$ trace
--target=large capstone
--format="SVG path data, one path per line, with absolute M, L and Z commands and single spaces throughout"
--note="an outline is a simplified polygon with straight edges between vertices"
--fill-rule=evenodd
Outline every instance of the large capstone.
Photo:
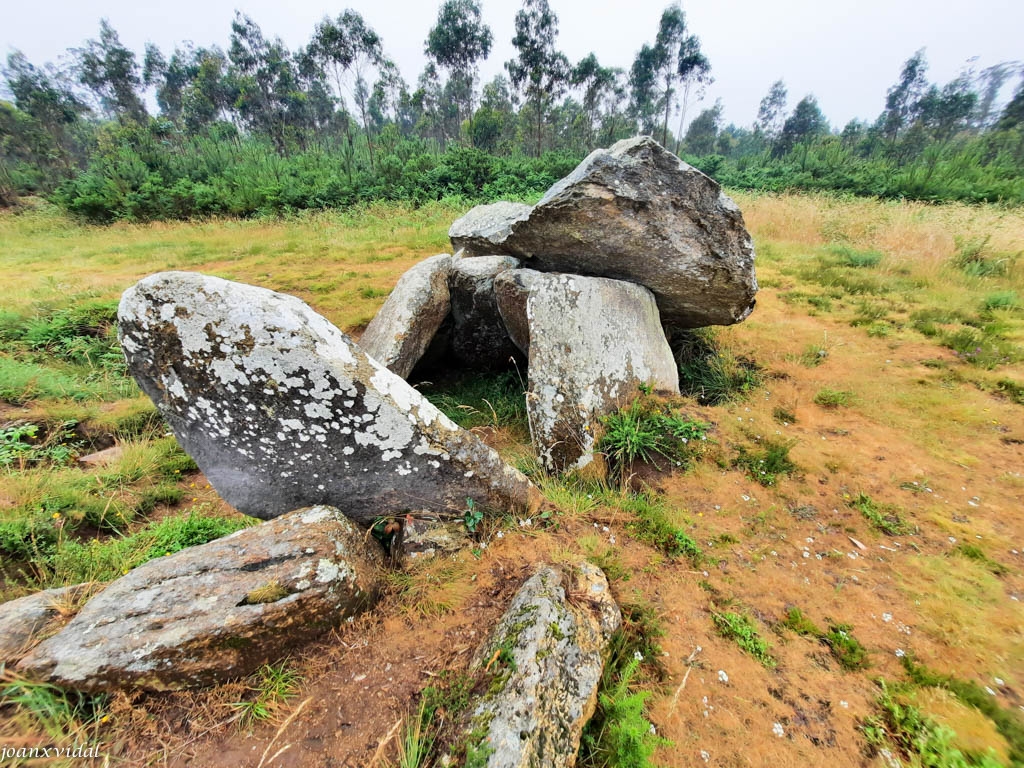
M 754 271 L 754 249 L 739 209 L 714 180 L 684 162 L 648 137 L 636 137 L 593 152 L 570 175 L 553 185 L 526 218 L 509 217 L 504 226 L 489 228 L 486 240 L 491 253 L 505 253 L 524 259 L 524 266 L 546 271 L 609 277 L 641 284 L 654 293 L 666 325 L 683 328 L 732 324 L 743 320 L 752 310 L 757 287 Z M 463 220 L 474 221 L 483 215 L 472 211 Z M 455 248 L 466 239 L 452 237 Z
M 539 496 L 534 486 L 475 436 L 457 426 L 402 379 L 368 356 L 348 337 L 298 299 L 264 289 L 193 273 L 167 272 L 149 276 L 125 292 L 119 307 L 120 339 L 132 374 L 157 406 L 177 438 L 223 498 L 244 513 L 266 519 L 300 507 L 323 503 L 341 507 L 352 517 L 367 524 L 384 515 L 425 509 L 453 518 L 463 516 L 469 498 L 482 509 L 510 510 L 531 507 Z
M 473 708 L 468 727 L 471 733 L 467 749 L 485 768 L 568 768 L 574 766 L 584 726 L 594 712 L 599 684 L 612 635 L 621 626 L 621 614 L 601 570 L 585 561 L 561 570 L 544 565 L 521 588 L 489 638 L 476 655 L 473 667 L 486 669 L 495 676 L 482 700 Z
M 496 203 L 476 206 L 452 224 L 449 231 L 449 237 L 456 252 L 464 256 L 484 256 L 504 252 L 502 244 L 511 232 L 514 225 L 526 219 L 531 211 L 531 205 L 502 201 Z
M 374 603 L 382 580 L 383 550 L 336 509 L 322 506 L 299 510 L 212 542 L 149 561 L 119 579 L 90 601 L 62 631 L 40 644 L 18 664 L 17 672 L 38 680 L 84 691 L 103 691 L 124 688 L 163 690 L 206 685 L 241 676 L 288 653 L 293 647 L 319 635 Z
M 529 356 L 527 406 L 534 445 L 542 464 L 550 471 L 560 472 L 586 467 L 592 460 L 601 418 L 637 398 L 641 384 L 663 394 L 678 394 L 678 370 L 660 322 L 655 299 L 649 290 L 631 283 L 608 279 L 516 270 L 503 283 L 509 307 L 525 303 Z M 513 286 L 521 286 L 526 300 L 511 298 Z
M 495 299 L 494 280 L 498 275 L 519 266 L 519 260 L 506 256 L 482 256 L 469 258 L 456 259 L 452 268 L 449 286 L 451 299 L 453 326 L 451 338 L 451 350 L 457 360 L 463 365 L 476 370 L 507 367 L 517 349 L 509 337 Z
M 358 344 L 366 353 L 402 378 L 407 378 L 430 344 L 450 310 L 448 283 L 452 260 L 451 255 L 438 255 L 418 263 L 403 274 L 394 289 L 366 329 Z

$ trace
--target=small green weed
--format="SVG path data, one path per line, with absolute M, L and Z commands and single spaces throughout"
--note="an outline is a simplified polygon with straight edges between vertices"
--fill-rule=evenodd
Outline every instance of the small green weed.
M 773 408 L 772 415 L 776 421 L 785 425 L 792 424 L 797 422 L 797 418 L 794 412 L 789 408 L 782 406 L 777 406 Z
M 482 509 L 478 507 L 472 498 L 467 497 L 466 502 L 467 508 L 463 517 L 463 522 L 466 528 L 471 534 L 475 533 L 478 526 L 483 519 L 484 515 Z
M 820 639 L 829 647 L 831 653 L 841 666 L 848 671 L 856 671 L 865 669 L 869 667 L 867 650 L 852 634 L 853 626 L 846 624 L 836 624 L 830 623 L 828 630 Z
M 1021 308 L 1020 298 L 1016 291 L 1011 290 L 995 292 L 986 296 L 982 303 L 982 310 L 989 312 L 999 310 L 1013 310 Z
M 644 674 L 653 674 L 660 680 L 665 674 L 657 638 L 664 636 L 664 629 L 654 610 L 645 602 L 623 605 L 623 627 L 612 637 L 610 657 L 600 681 L 597 710 L 585 727 L 580 748 L 578 765 L 587 768 L 653 768 L 650 758 L 659 746 L 667 746 L 671 743 L 656 735 L 646 713 L 646 703 L 651 693 L 637 688 Z
M 790 607 L 787 612 L 786 616 L 781 625 L 791 630 L 801 636 L 809 636 L 821 639 L 823 635 L 822 631 L 796 607 Z
M 700 560 L 702 553 L 695 540 L 674 522 L 665 502 L 651 491 L 643 491 L 639 493 L 619 492 L 608 490 L 600 495 L 601 500 L 631 515 L 632 519 L 627 523 L 627 527 L 634 537 L 658 549 L 670 557 L 686 557 L 695 562 Z
M 903 518 L 898 507 L 891 505 L 877 505 L 869 495 L 860 492 L 856 498 L 850 501 L 849 505 L 861 512 L 872 528 L 888 536 L 898 536 L 913 533 L 913 528 Z
M 749 616 L 733 612 L 721 612 L 713 611 L 711 617 L 717 631 L 724 638 L 732 640 L 744 651 L 752 656 L 764 666 L 770 669 L 775 667 L 777 663 L 771 654 L 768 644 L 760 635 L 753 621 Z
M 741 445 L 736 448 L 738 452 L 732 463 L 733 467 L 744 470 L 751 479 L 766 487 L 776 485 L 780 477 L 794 474 L 799 469 L 789 456 L 789 452 L 797 443 L 797 439 L 783 440 L 768 438 L 760 441 L 759 447 L 755 448 Z
M 249 698 L 231 704 L 232 707 L 242 713 L 239 721 L 241 726 L 250 726 L 273 718 L 280 707 L 296 695 L 302 680 L 301 676 L 289 667 L 287 661 L 282 661 L 275 664 L 267 664 L 261 667 L 248 678 Z
M 833 409 L 841 407 L 846 407 L 852 404 L 856 396 L 853 392 L 840 390 L 836 390 L 829 388 L 823 388 L 817 392 L 813 399 L 814 403 L 824 408 Z

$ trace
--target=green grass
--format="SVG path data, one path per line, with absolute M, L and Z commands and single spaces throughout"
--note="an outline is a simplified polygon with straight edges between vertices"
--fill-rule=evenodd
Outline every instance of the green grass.
M 680 374 L 680 389 L 682 394 L 696 398 L 703 405 L 718 405 L 743 399 L 763 383 L 764 374 L 755 362 L 724 347 L 711 327 L 689 331 L 678 331 L 672 334 L 670 343 Z
M 800 469 L 789 456 L 789 452 L 797 443 L 796 439 L 787 440 L 770 438 L 765 438 L 752 447 L 741 445 L 737 447 L 737 453 L 732 462 L 733 467 L 741 469 L 753 480 L 766 487 L 775 486 L 781 477 L 795 474 Z
M 850 406 L 857 397 L 853 392 L 828 388 L 823 388 L 816 393 L 813 399 L 814 403 L 824 408 L 831 409 Z
M 685 557 L 696 563 L 702 558 L 702 552 L 695 540 L 675 522 L 674 517 L 664 501 L 651 491 L 635 493 L 606 490 L 599 495 L 600 500 L 629 514 L 631 518 L 626 524 L 627 528 L 634 537 L 672 557 Z
M 23 721 L 27 730 L 41 733 L 55 744 L 79 743 L 85 746 L 96 739 L 100 723 L 107 710 L 109 698 L 106 694 L 88 694 L 63 689 L 53 685 L 21 679 L 8 674 L 0 677 L 0 714 L 14 721 Z
M 879 532 L 889 536 L 899 536 L 912 533 L 914 529 L 904 519 L 898 507 L 886 504 L 877 504 L 868 494 L 860 493 L 856 498 L 849 501 L 850 506 L 859 511 L 864 517 L 872 528 Z
M 878 754 L 882 749 L 921 768 L 997 768 L 1001 765 L 992 752 L 984 755 L 966 755 L 952 745 L 956 733 L 925 716 L 915 705 L 901 700 L 883 680 L 881 684 L 881 693 L 876 702 L 878 712 L 865 720 L 862 730 L 873 753 Z
M 419 386 L 428 400 L 460 426 L 467 429 L 478 427 L 498 427 L 510 429 L 518 436 L 529 434 L 525 403 L 525 387 L 522 380 L 514 370 L 496 373 L 482 373 L 462 374 L 432 382 L 425 382 Z
M 643 602 L 623 604 L 623 625 L 611 639 L 609 658 L 604 668 L 599 686 L 597 709 L 584 729 L 577 764 L 583 768 L 653 768 L 652 756 L 657 748 L 672 744 L 657 735 L 648 717 L 646 704 L 652 694 L 640 686 L 647 679 L 662 680 L 666 672 L 661 659 L 662 652 L 657 640 L 665 634 L 664 626 L 651 606 Z
M 974 561 L 980 564 L 987 570 L 994 575 L 1001 576 L 1007 575 L 1011 570 L 1001 563 L 990 558 L 979 546 L 968 543 L 961 543 L 954 548 L 953 553 L 960 556 Z
M 1001 707 L 996 698 L 987 692 L 983 687 L 972 681 L 936 672 L 915 661 L 911 654 L 902 659 L 904 668 L 913 684 L 923 687 L 934 687 L 946 689 L 956 696 L 962 703 L 977 710 L 991 720 L 1009 745 L 1011 761 L 1016 765 L 1024 764 L 1024 719 L 1019 712 Z
M 765 667 L 770 669 L 774 668 L 777 664 L 766 641 L 761 637 L 753 620 L 747 615 L 734 612 L 720 612 L 714 611 L 711 615 L 714 626 L 719 635 L 736 643 L 740 649 L 749 654 Z
M 689 418 L 651 396 L 642 394 L 628 406 L 605 417 L 602 421 L 604 432 L 597 447 L 606 456 L 612 476 L 621 481 L 636 460 L 648 463 L 660 469 L 658 458 L 667 462 L 669 468 L 688 466 L 693 457 L 698 454 L 710 428 L 709 424 Z
M 289 667 L 287 660 L 262 666 L 248 678 L 247 697 L 230 705 L 241 714 L 239 724 L 243 727 L 250 727 L 264 721 L 272 719 L 283 705 L 297 694 L 302 680 L 298 673 Z
M 844 244 L 830 246 L 829 250 L 836 258 L 837 263 L 843 266 L 853 268 L 866 268 L 875 267 L 879 265 L 883 257 L 880 252 L 872 250 L 858 250 Z

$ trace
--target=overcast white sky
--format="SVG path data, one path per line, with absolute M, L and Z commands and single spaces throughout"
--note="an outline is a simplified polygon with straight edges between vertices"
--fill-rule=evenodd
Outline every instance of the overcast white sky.
M 715 78 L 702 106 L 722 98 L 726 122 L 751 125 L 759 102 L 773 81 L 782 77 L 790 90 L 789 108 L 806 93 L 814 93 L 828 118 L 839 127 L 852 118 L 874 119 L 882 109 L 886 88 L 896 80 L 902 63 L 918 48 L 926 47 L 930 79 L 943 83 L 955 77 L 969 59 L 977 56 L 976 69 L 1007 60 L 1024 60 L 1024 0 L 705 0 L 682 3 L 691 30 L 700 36 Z M 148 40 L 167 50 L 183 40 L 226 47 L 235 8 L 251 16 L 269 36 L 279 35 L 292 50 L 306 43 L 316 22 L 325 15 L 336 16 L 346 7 L 357 9 L 382 36 L 386 51 L 398 64 L 406 80 L 413 85 L 424 63 L 423 42 L 436 17 L 439 0 L 343 0 L 335 5 L 312 0 L 63 0 L 4 0 L 0 20 L 0 53 L 21 49 L 35 64 L 56 60 L 67 50 L 98 34 L 99 18 L 108 18 L 126 44 L 140 53 Z M 549 0 L 560 19 L 559 47 L 575 62 L 593 50 L 603 64 L 628 68 L 641 44 L 652 41 L 667 0 Z M 483 82 L 501 71 L 503 62 L 512 57 L 513 18 L 522 0 L 483 0 L 483 15 L 496 37 L 491 56 L 480 68 Z

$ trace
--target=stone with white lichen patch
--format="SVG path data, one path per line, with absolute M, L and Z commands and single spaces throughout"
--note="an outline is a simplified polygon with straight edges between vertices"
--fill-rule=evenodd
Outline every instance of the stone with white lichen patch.
M 640 385 L 648 385 L 655 391 L 666 394 L 679 394 L 676 365 L 661 325 L 655 300 L 651 292 L 641 286 L 617 280 L 516 270 L 505 275 L 500 287 L 505 300 L 501 305 L 504 316 L 519 318 L 508 325 L 526 329 L 518 334 L 529 351 L 529 389 L 527 400 L 532 438 L 542 464 L 551 471 L 581 469 L 591 463 L 601 418 L 636 398 Z
M 17 671 L 31 678 L 85 691 L 104 691 L 125 688 L 164 690 L 206 685 L 245 675 L 286 653 L 292 646 L 315 637 L 375 603 L 381 582 L 384 555 L 376 541 L 368 538 L 337 509 L 321 506 L 296 511 L 223 538 L 147 562 L 116 581 L 90 600 L 69 624 L 22 659 Z
M 167 272 L 148 276 L 124 293 L 119 308 L 119 333 L 130 371 L 156 405 L 185 450 L 190 454 L 220 495 L 243 513 L 266 519 L 296 508 L 316 504 L 333 504 L 357 520 L 368 524 L 380 516 L 421 508 L 459 518 L 469 497 L 480 507 L 507 510 L 536 506 L 539 495 L 530 482 L 472 434 L 458 427 L 406 382 L 363 352 L 353 341 L 299 299 L 260 288 L 193 273 Z

